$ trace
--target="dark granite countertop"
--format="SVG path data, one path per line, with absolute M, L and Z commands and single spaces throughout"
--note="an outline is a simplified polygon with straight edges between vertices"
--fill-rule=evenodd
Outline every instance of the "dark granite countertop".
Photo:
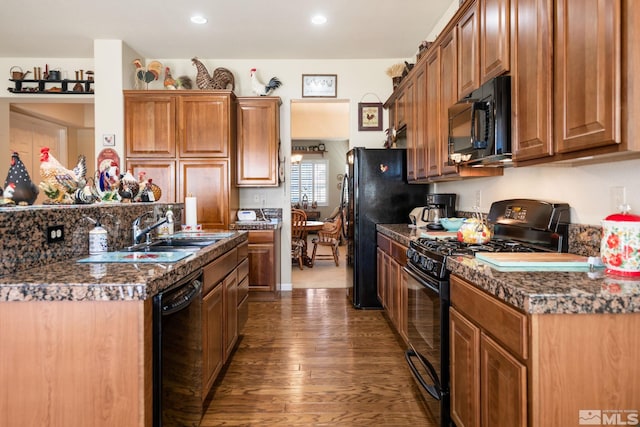
M 640 279 L 632 279 L 606 275 L 602 269 L 591 272 L 556 272 L 552 271 L 540 272 L 502 272 L 481 261 L 469 256 L 452 256 L 447 258 L 447 267 L 451 272 L 467 280 L 483 290 L 503 301 L 525 312 L 535 314 L 583 313 L 640 313 Z M 420 232 L 410 228 L 406 224 L 398 225 L 377 225 L 377 230 L 403 244 L 408 245 L 410 240 L 419 237 Z
M 77 263 L 78 258 L 54 263 L 6 275 L 0 277 L 0 302 L 15 301 L 53 301 L 116 300 L 146 300 L 192 272 L 197 270 L 248 239 L 247 231 L 235 231 L 232 236 L 221 240 L 175 263 L 143 263 L 139 264 L 119 263 Z

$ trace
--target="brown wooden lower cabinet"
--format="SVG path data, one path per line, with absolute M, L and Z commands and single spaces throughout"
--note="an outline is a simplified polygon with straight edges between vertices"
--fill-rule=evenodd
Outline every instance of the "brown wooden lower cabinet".
M 377 286 L 379 299 L 387 313 L 389 318 L 404 341 L 408 343 L 407 334 L 407 314 L 408 310 L 407 291 L 406 281 L 402 272 L 402 268 L 406 263 L 406 255 L 407 247 L 378 232 L 377 241 L 377 273 L 378 281 Z
M 248 248 L 249 268 L 249 295 L 251 299 L 269 299 L 276 298 L 280 292 L 280 230 L 271 230 L 250 230 L 248 238 L 249 244 Z
M 451 275 L 450 339 L 451 415 L 457 427 L 517 427 L 521 426 L 542 427 L 580 426 L 580 411 L 595 411 L 602 416 L 602 425 L 637 425 L 640 397 L 640 343 L 640 313 L 536 314 L 523 313 L 457 276 Z

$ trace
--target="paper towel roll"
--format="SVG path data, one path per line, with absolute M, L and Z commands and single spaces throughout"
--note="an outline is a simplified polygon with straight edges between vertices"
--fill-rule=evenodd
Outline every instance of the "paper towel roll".
M 185 197 L 185 224 L 188 226 L 197 226 L 197 202 L 196 197 Z

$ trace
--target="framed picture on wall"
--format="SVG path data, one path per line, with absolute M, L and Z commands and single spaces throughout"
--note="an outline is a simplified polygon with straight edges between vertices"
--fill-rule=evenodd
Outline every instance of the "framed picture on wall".
M 337 96 L 337 74 L 326 74 L 322 75 L 316 74 L 302 74 L 302 97 L 316 97 L 320 98 L 333 97 Z
M 383 103 L 358 103 L 358 131 L 381 131 L 383 126 L 382 121 L 382 115 Z

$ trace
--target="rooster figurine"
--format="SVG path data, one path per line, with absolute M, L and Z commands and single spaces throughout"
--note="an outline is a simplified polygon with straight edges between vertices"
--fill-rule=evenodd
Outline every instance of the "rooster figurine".
M 165 89 L 173 90 L 178 89 L 188 89 L 186 90 L 192 89 L 192 81 L 190 77 L 185 75 L 179 77 L 175 79 L 173 78 L 169 67 L 165 67 L 165 74 L 164 85 Z
M 257 95 L 262 96 L 266 96 L 282 85 L 281 81 L 276 77 L 271 78 L 266 85 L 258 80 L 257 76 L 257 72 L 256 68 L 252 68 L 250 71 L 252 91 Z
M 146 89 L 148 88 L 148 84 L 153 81 L 158 80 L 162 72 L 162 64 L 157 61 L 151 61 L 148 66 L 144 67 L 140 59 L 135 59 L 133 62 L 136 68 L 135 77 L 136 75 L 136 87 L 140 89 L 143 88 L 142 84 L 144 83 L 144 88 Z
M 32 205 L 35 201 L 39 192 L 38 187 L 32 182 L 24 164 L 19 157 L 18 152 L 13 152 L 11 159 L 11 162 L 6 180 L 4 184 L 5 188 L 5 198 L 10 199 L 17 204 L 23 204 Z
M 230 90 L 235 90 L 235 82 L 233 74 L 231 71 L 225 68 L 221 67 L 216 68 L 211 76 L 209 74 L 204 64 L 195 57 L 191 60 L 197 70 L 196 83 L 199 89 L 222 89 L 224 90 L 229 89 L 229 85 L 231 86 Z
M 129 170 L 126 173 L 122 174 L 118 185 L 118 193 L 121 198 L 121 202 L 132 202 L 134 198 L 138 195 L 139 191 L 139 184 L 138 182 Z
M 40 170 L 42 181 L 39 186 L 52 203 L 74 204 L 75 200 L 75 194 L 78 189 L 83 189 L 86 184 L 86 157 L 80 156 L 76 167 L 72 170 L 66 169 L 50 152 L 48 147 L 41 148 L 40 162 Z

